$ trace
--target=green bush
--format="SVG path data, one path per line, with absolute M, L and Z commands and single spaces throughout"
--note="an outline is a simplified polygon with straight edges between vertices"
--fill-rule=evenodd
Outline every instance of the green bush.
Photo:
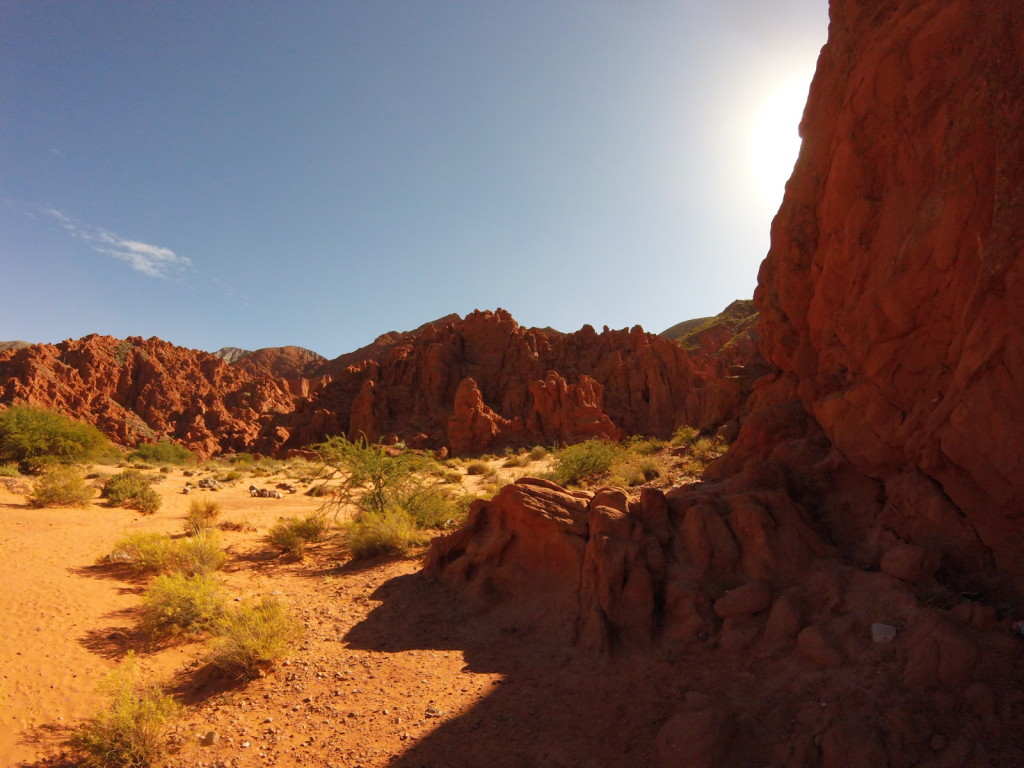
M 178 572 L 156 576 L 149 584 L 143 596 L 141 629 L 152 638 L 186 637 L 197 635 L 212 629 L 224 612 L 225 600 L 218 583 L 208 575 L 200 573 L 192 575 Z
M 42 475 L 35 480 L 28 498 L 29 503 L 35 507 L 51 507 L 86 506 L 95 494 L 94 489 L 86 484 L 83 473 L 76 467 L 64 465 L 55 465 L 45 470 Z
M 392 508 L 382 512 L 366 511 L 356 520 L 348 524 L 346 531 L 346 544 L 353 559 L 361 559 L 381 554 L 404 554 L 409 548 L 425 543 L 425 537 L 418 531 L 414 520 L 408 512 L 400 508 Z
M 651 456 L 626 453 L 613 463 L 608 481 L 609 485 L 629 487 L 642 485 L 660 476 L 660 471 L 656 462 Z
M 534 446 L 530 451 L 528 455 L 531 461 L 537 461 L 543 458 L 548 455 L 548 451 L 545 447 L 541 446 Z
M 273 598 L 266 598 L 258 604 L 244 607 L 226 613 L 216 624 L 215 631 L 218 636 L 209 658 L 211 665 L 239 679 L 246 680 L 256 678 L 286 654 L 303 634 L 302 627 L 288 615 L 283 606 Z
M 693 443 L 699 436 L 699 431 L 694 427 L 687 425 L 681 425 L 675 431 L 671 439 L 671 443 L 676 446 L 687 446 Z
M 169 569 L 172 557 L 173 541 L 165 534 L 145 532 L 135 532 L 118 541 L 104 559 L 110 563 L 127 565 L 140 573 L 154 573 Z
M 408 513 L 416 528 L 434 530 L 452 527 L 460 523 L 465 516 L 467 510 L 462 500 L 468 495 L 463 492 L 441 486 L 426 485 L 400 500 L 398 508 Z
M 227 560 L 227 555 L 220 545 L 219 537 L 212 531 L 202 533 L 172 541 L 171 557 L 168 568 L 173 571 L 177 571 L 189 574 L 205 574 L 221 569 Z
M 143 682 L 136 660 L 130 655 L 117 670 L 104 680 L 100 690 L 113 698 L 110 705 L 76 730 L 71 738 L 71 744 L 85 756 L 81 764 L 89 768 L 142 768 L 159 764 L 167 750 L 167 736 L 181 709 L 174 699 L 164 694 L 158 685 Z
M 299 560 L 304 556 L 306 544 L 323 541 L 329 529 L 329 524 L 325 516 L 321 514 L 312 514 L 302 518 L 290 517 L 278 521 L 269 531 L 266 537 L 267 542 L 284 553 Z
M 0 412 L 0 461 L 17 463 L 27 468 L 50 460 L 61 463 L 79 463 L 105 455 L 112 450 L 109 440 L 94 426 L 69 419 L 55 412 L 24 405 L 14 405 Z
M 643 456 L 649 456 L 654 454 L 663 449 L 666 445 L 665 441 L 660 440 L 656 438 L 651 438 L 635 435 L 627 440 L 625 446 L 627 450 L 635 454 Z
M 214 526 L 214 522 L 220 513 L 220 504 L 208 497 L 193 498 L 190 503 L 186 519 L 185 529 L 189 537 L 204 533 Z
M 562 486 L 578 485 L 585 480 L 591 480 L 600 475 L 607 473 L 624 449 L 616 443 L 602 439 L 593 439 L 566 447 L 558 452 L 555 457 L 555 464 L 547 477 Z
M 110 506 L 133 508 L 145 514 L 151 514 L 157 511 L 161 504 L 161 499 L 158 493 L 154 490 L 145 476 L 136 470 L 125 470 L 109 478 L 103 486 L 102 495 L 107 499 Z
M 184 447 L 171 442 L 165 439 L 155 443 L 143 443 L 137 446 L 135 450 L 129 454 L 129 459 L 158 464 L 165 464 L 182 465 L 196 462 L 196 456 L 190 451 Z
M 0 465 L 0 477 L 17 477 L 21 475 L 21 473 L 17 465 L 12 463 L 4 463 Z
M 110 553 L 104 558 L 107 562 L 127 565 L 140 573 L 177 572 L 188 574 L 204 574 L 220 569 L 228 559 L 213 532 L 205 532 L 181 539 L 172 539 L 165 534 L 153 533 L 134 533 L 117 542 Z
M 402 502 L 425 486 L 439 483 L 438 479 L 430 474 L 438 468 L 433 459 L 410 451 L 402 451 L 393 456 L 385 446 L 361 440 L 352 442 L 342 437 L 335 437 L 314 447 L 323 459 L 327 476 L 324 481 L 332 494 L 323 509 L 339 511 L 351 503 L 361 510 L 381 512 Z
M 466 467 L 466 475 L 484 475 L 488 473 L 489 467 L 487 463 L 483 461 L 471 461 Z

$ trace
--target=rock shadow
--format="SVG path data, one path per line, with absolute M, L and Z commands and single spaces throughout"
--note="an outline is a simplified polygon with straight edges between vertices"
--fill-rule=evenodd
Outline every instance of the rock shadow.
M 642 657 L 616 658 L 612 663 L 553 642 L 542 627 L 532 626 L 502 607 L 483 611 L 470 608 L 463 597 L 416 574 L 395 577 L 379 587 L 371 596 L 382 603 L 344 636 L 350 647 L 388 653 L 416 650 L 461 650 L 465 657 L 465 672 L 498 673 L 504 677 L 494 683 L 488 695 L 461 715 L 448 719 L 443 712 L 437 719 L 439 726 L 388 763 L 394 768 L 468 768 L 484 765 L 499 768 L 542 766 L 549 768 L 646 768 L 657 763 L 654 748 L 655 737 L 679 691 L 665 665 Z

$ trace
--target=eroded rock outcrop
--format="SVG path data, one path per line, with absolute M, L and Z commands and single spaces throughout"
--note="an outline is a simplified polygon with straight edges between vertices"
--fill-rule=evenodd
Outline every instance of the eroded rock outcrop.
M 289 436 L 279 429 L 279 421 L 296 407 L 287 383 L 283 379 L 257 378 L 208 353 L 185 349 L 157 339 L 130 338 L 125 340 L 95 335 L 55 345 L 36 345 L 0 354 L 0 403 L 20 402 L 54 409 L 69 416 L 95 424 L 119 444 L 133 446 L 140 442 L 169 438 L 181 443 L 204 457 L 226 450 L 255 450 L 273 454 Z
M 1024 53 L 1021 5 L 1006 2 L 899 2 L 883 8 L 848 2 L 833 3 L 830 42 L 822 54 L 803 123 L 804 147 L 772 232 L 772 248 L 762 267 L 756 298 L 765 355 L 798 383 L 799 400 L 849 462 L 887 485 L 914 483 L 913 498 L 945 497 L 951 506 L 946 529 L 962 515 L 1007 572 L 1024 572 L 1024 529 L 1017 520 L 1024 505 L 1024 415 L 1012 405 L 1024 389 L 1024 349 L 1020 320 L 1024 313 L 1024 194 L 1024 139 L 1016 128 L 1024 115 Z M 918 514 L 904 504 L 900 516 Z
M 600 435 L 614 437 L 631 434 L 667 436 L 681 423 L 693 424 L 707 430 L 738 417 L 755 375 L 743 371 L 745 360 L 758 375 L 764 372 L 762 359 L 752 348 L 737 345 L 735 355 L 717 359 L 717 351 L 692 356 L 678 344 L 636 328 L 598 333 L 588 326 L 569 334 L 521 327 L 506 311 L 475 311 L 464 319 L 435 323 L 376 352 L 376 358 L 333 371 L 331 380 L 316 402 L 338 415 L 342 428 L 352 436 L 364 434 L 371 439 L 393 434 L 411 443 L 418 435 L 426 447 L 449 445 L 455 453 L 488 451 L 511 445 L 577 441 Z M 466 390 L 466 379 L 473 381 L 475 391 Z
M 1013 407 L 1024 380 L 1024 258 L 1023 140 L 1016 128 L 1024 111 L 1024 9 L 1017 3 L 925 0 L 871 4 L 834 0 L 830 30 L 801 127 L 805 143 L 778 216 L 755 298 L 763 353 L 778 369 L 755 384 L 737 440 L 700 484 L 635 497 L 609 488 L 580 495 L 549 487 L 547 507 L 528 483 L 476 504 L 467 529 L 433 544 L 425 573 L 487 601 L 496 610 L 512 604 L 521 623 L 597 651 L 648 651 L 674 660 L 679 674 L 712 666 L 718 684 L 745 694 L 726 698 L 711 688 L 690 693 L 670 708 L 656 746 L 663 765 L 874 766 L 1014 766 L 1024 761 L 1020 658 L 1024 644 L 1009 622 L 1024 615 L 1023 473 L 1024 420 Z M 561 519 L 580 501 L 587 508 L 550 532 L 562 576 L 554 580 L 541 542 L 518 545 L 524 517 L 534 506 Z M 547 609 L 528 573 L 543 567 L 558 609 Z
M 253 352 L 225 347 L 216 356 L 159 341 L 91 336 L 81 340 L 0 352 L 0 403 L 26 402 L 53 408 L 96 424 L 117 442 L 131 446 L 143 440 L 171 437 L 204 456 L 243 449 L 280 456 L 341 432 L 353 438 L 402 440 L 414 447 L 452 450 L 455 454 L 480 453 L 508 446 L 575 442 L 597 436 L 616 438 L 632 433 L 666 436 L 683 422 L 709 429 L 738 417 L 761 358 L 745 372 L 732 353 L 720 360 L 715 349 L 692 356 L 675 343 L 634 329 L 599 333 L 588 327 L 574 334 L 521 327 L 503 310 L 442 318 L 412 332 L 384 334 L 371 345 L 330 362 L 300 347 L 267 348 Z

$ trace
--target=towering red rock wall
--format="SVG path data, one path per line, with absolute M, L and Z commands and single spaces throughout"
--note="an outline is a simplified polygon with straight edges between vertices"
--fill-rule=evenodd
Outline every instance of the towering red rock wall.
M 772 248 L 763 265 L 756 297 L 765 356 L 796 381 L 800 400 L 847 460 L 882 483 L 907 517 L 927 503 L 946 503 L 946 517 L 963 514 L 1007 571 L 1024 573 L 1024 527 L 1018 523 L 1024 502 L 1024 412 L 1016 406 L 1024 390 L 1024 133 L 1024 6 L 1014 0 L 859 3 L 833 2 L 829 45 L 823 50 L 802 125 L 803 149 L 772 231 Z
M 1010 620 L 1024 618 L 1024 473 L 1024 416 L 1016 405 L 1024 383 L 1024 208 L 1024 135 L 1024 6 L 1015 0 L 900 0 L 872 3 L 832 0 L 832 22 L 802 125 L 805 144 L 773 230 L 756 297 L 764 353 L 780 370 L 755 386 L 737 441 L 699 484 L 633 495 L 614 489 L 569 493 L 542 481 L 521 480 L 489 501 L 475 501 L 466 528 L 434 541 L 423 570 L 547 636 L 597 649 L 649 649 L 676 662 L 670 673 L 687 682 L 710 668 L 714 678 L 674 701 L 656 742 L 663 768 L 703 765 L 823 767 L 1024 765 L 1019 634 Z

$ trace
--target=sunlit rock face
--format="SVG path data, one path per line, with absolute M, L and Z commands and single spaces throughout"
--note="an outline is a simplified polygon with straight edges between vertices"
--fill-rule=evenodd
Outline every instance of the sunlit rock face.
M 762 267 L 756 298 L 765 355 L 791 379 L 800 400 L 849 463 L 882 482 L 902 507 L 891 516 L 903 539 L 928 538 L 927 528 L 974 528 L 1004 573 L 1024 573 L 1024 449 L 1024 410 L 1018 406 L 1024 389 L 1024 177 L 1024 60 L 1024 6 L 1014 0 L 859 3 L 847 1 L 832 3 L 829 45 L 823 50 L 802 125 L 803 149 L 772 230 L 772 248 Z M 924 508 L 934 509 L 934 521 L 907 522 Z

